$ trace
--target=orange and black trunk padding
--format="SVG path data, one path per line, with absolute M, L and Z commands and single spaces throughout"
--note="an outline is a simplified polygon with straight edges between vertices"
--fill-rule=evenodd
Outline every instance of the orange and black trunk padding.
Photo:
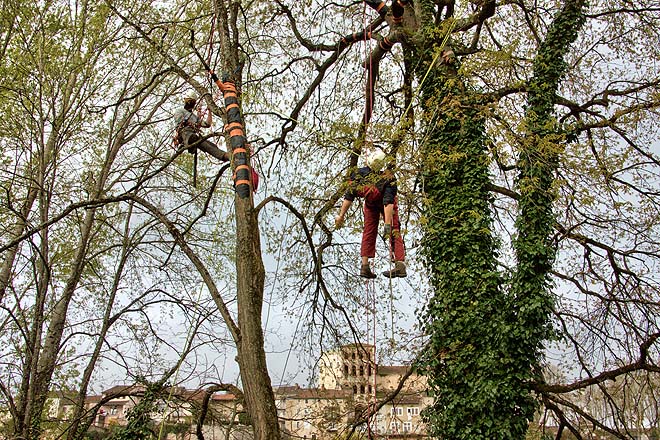
M 238 100 L 238 96 L 235 83 L 228 81 L 222 82 L 215 73 L 210 72 L 212 78 L 223 94 L 227 120 L 227 124 L 225 130 L 229 136 L 229 143 L 232 155 L 232 162 L 234 169 L 233 179 L 236 192 L 240 198 L 246 198 L 250 196 L 253 188 L 252 178 L 253 174 L 250 166 L 248 146 Z
M 379 45 L 382 50 L 387 51 L 391 50 L 394 45 L 387 37 L 384 37 L 383 40 L 379 41 Z
M 408 3 L 408 0 L 393 0 L 391 9 L 392 9 L 393 22 L 396 24 L 402 24 L 405 5 Z
M 389 9 L 383 1 L 379 0 L 365 0 L 365 3 L 377 12 L 382 17 L 384 17 L 387 13 Z
M 229 136 L 229 142 L 232 153 L 232 160 L 234 168 L 234 183 L 236 192 L 240 198 L 245 198 L 249 197 L 252 191 L 251 173 L 249 155 L 242 117 L 240 111 L 236 87 L 233 82 L 224 82 L 222 91 L 224 97 L 227 120 L 227 124 L 225 130 Z
M 353 43 L 362 40 L 367 40 L 371 38 L 373 34 L 369 31 L 367 32 L 358 32 L 342 37 L 341 42 L 344 44 Z

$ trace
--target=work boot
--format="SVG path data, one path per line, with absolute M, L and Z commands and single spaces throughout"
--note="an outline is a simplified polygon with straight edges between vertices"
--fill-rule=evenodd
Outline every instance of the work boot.
M 395 261 L 395 265 L 394 269 L 389 270 L 385 271 L 382 273 L 385 277 L 390 278 L 401 277 L 405 277 L 407 276 L 405 263 L 402 261 Z
M 377 277 L 377 275 L 373 273 L 371 269 L 369 264 L 365 264 L 361 265 L 360 273 L 360 277 L 366 278 L 369 279 L 373 279 Z

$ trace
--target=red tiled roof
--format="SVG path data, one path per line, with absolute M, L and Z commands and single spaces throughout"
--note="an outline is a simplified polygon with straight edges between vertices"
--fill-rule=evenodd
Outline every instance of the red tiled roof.
M 217 401 L 231 401 L 236 400 L 236 396 L 234 394 L 228 393 L 224 393 L 226 394 L 213 394 L 212 396 L 212 400 Z
M 92 402 L 97 402 L 104 396 L 121 395 L 136 394 L 143 393 L 145 389 L 143 385 L 117 385 L 103 391 L 103 396 L 91 396 L 97 399 Z M 173 387 L 171 389 L 173 395 L 186 400 L 203 400 L 205 393 L 205 389 L 187 389 L 183 387 Z M 212 400 L 217 401 L 231 401 L 236 399 L 236 395 L 229 393 L 214 393 L 212 396 Z M 87 399 L 92 403 L 91 397 Z
M 85 403 L 96 403 L 100 401 L 102 397 L 101 395 L 94 395 L 90 396 L 87 396 L 85 399 Z
M 145 388 L 143 385 L 118 385 L 110 388 L 102 392 L 103 395 L 108 396 L 116 394 L 135 394 L 139 392 L 144 392 Z

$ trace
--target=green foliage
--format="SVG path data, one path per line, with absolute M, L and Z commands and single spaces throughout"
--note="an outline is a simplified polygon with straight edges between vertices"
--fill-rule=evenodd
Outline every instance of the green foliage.
M 530 84 L 529 106 L 526 123 L 530 134 L 518 161 L 521 172 L 518 182 L 520 214 L 516 222 L 518 237 L 514 245 L 518 261 L 510 287 L 506 288 L 496 266 L 497 248 L 491 228 L 489 158 L 486 151 L 485 118 L 478 99 L 465 85 L 463 79 L 442 67 L 431 71 L 422 88 L 425 112 L 435 116 L 426 123 L 430 127 L 424 147 L 424 181 L 425 189 L 424 222 L 424 254 L 431 273 L 434 294 L 421 318 L 429 338 L 430 349 L 421 361 L 421 369 L 427 373 L 430 390 L 437 399 L 424 413 L 432 434 L 445 439 L 477 440 L 482 439 L 523 439 L 539 404 L 529 390 L 529 383 L 537 378 L 544 340 L 551 337 L 551 318 L 554 305 L 548 290 L 548 277 L 555 251 L 549 240 L 554 221 L 552 187 L 562 139 L 552 118 L 553 97 L 565 65 L 561 58 L 581 24 L 579 12 L 570 11 L 555 22 L 535 62 L 534 79 Z
M 247 412 L 242 412 L 238 413 L 238 423 L 244 425 L 250 425 L 252 424 L 250 416 Z
M 428 78 L 423 89 L 427 112 L 439 114 L 429 124 L 433 129 L 425 146 L 424 183 L 425 187 L 424 224 L 425 229 L 424 248 L 426 263 L 431 270 L 435 294 L 424 312 L 423 319 L 431 348 L 422 361 L 422 368 L 427 374 L 431 391 L 439 399 L 423 413 L 434 435 L 449 439 L 522 439 L 536 404 L 523 384 L 527 377 L 513 368 L 517 351 L 508 346 L 505 336 L 511 329 L 502 312 L 510 306 L 507 297 L 500 287 L 501 279 L 496 267 L 497 246 L 493 239 L 490 208 L 488 158 L 485 149 L 484 113 L 474 96 L 455 78 L 448 80 L 438 72 Z
M 188 433 L 191 428 L 191 423 L 181 422 L 179 423 L 166 423 L 163 428 L 164 435 L 161 437 L 167 437 L 167 434 L 174 434 L 178 438 L 183 434 Z
M 91 430 L 87 431 L 84 435 L 84 440 L 99 440 L 111 438 L 113 434 L 104 430 L 100 430 L 96 429 L 95 430 Z
M 519 213 L 516 219 L 517 236 L 513 244 L 518 262 L 511 284 L 511 293 L 515 301 L 515 308 L 510 311 L 510 320 L 516 323 L 509 335 L 513 346 L 517 340 L 524 344 L 517 349 L 522 353 L 531 351 L 528 362 L 521 358 L 518 370 L 524 371 L 536 366 L 541 355 L 544 341 L 553 337 L 551 318 L 555 305 L 550 291 L 548 278 L 556 253 L 555 245 L 551 241 L 551 235 L 556 220 L 552 209 L 555 198 L 553 185 L 564 138 L 554 118 L 553 107 L 559 82 L 567 67 L 562 57 L 577 37 L 577 33 L 584 21 L 583 9 L 585 1 L 569 2 L 555 19 L 534 61 L 534 73 L 529 85 L 528 104 L 525 124 L 527 132 L 519 156 L 518 164 L 519 174 L 517 182 Z

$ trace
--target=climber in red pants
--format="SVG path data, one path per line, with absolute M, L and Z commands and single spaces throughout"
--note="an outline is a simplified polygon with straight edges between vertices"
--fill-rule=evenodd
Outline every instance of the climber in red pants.
M 366 278 L 376 278 L 370 267 L 369 259 L 375 257 L 376 242 L 378 234 L 378 226 L 381 215 L 384 219 L 384 235 L 390 244 L 392 257 L 395 264 L 395 268 L 382 273 L 389 278 L 406 276 L 405 249 L 401 235 L 398 214 L 396 180 L 391 170 L 385 168 L 385 154 L 379 147 L 367 157 L 367 166 L 358 169 L 352 176 L 348 184 L 349 188 L 345 195 L 340 211 L 335 220 L 335 227 L 339 229 L 343 224 L 345 214 L 356 197 L 364 197 L 364 226 L 361 247 L 361 263 L 360 276 Z

